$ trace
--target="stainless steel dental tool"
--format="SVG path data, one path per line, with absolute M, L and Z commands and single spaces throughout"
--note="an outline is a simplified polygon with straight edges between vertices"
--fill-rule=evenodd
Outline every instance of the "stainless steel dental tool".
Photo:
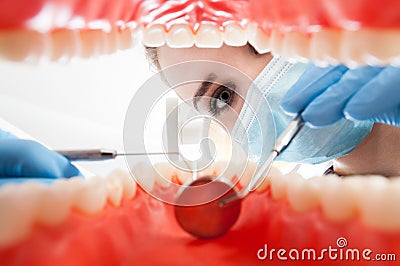
M 231 196 L 223 199 L 218 203 L 223 206 L 237 200 L 245 197 L 252 191 L 258 187 L 263 180 L 263 179 L 268 173 L 275 158 L 287 148 L 291 142 L 299 132 L 304 125 L 304 121 L 302 120 L 301 115 L 297 116 L 281 134 L 275 143 L 275 147 L 272 150 L 266 161 L 262 165 L 261 167 L 256 173 L 249 183 L 240 194 L 235 197 Z
M 180 154 L 177 152 L 153 152 L 145 153 L 147 152 L 139 153 L 119 153 L 115 150 L 111 149 L 91 149 L 87 150 L 71 150 L 55 151 L 62 155 L 68 159 L 72 161 L 99 161 L 111 159 L 115 159 L 118 156 L 136 156 L 155 155 L 176 154 Z
M 241 200 L 257 187 L 267 174 L 275 158 L 287 148 L 291 142 L 303 127 L 304 122 L 299 114 L 289 125 L 278 138 L 273 149 L 267 159 L 261 166 L 249 183 L 241 192 L 237 192 L 233 185 L 223 179 L 213 179 L 210 177 L 199 178 L 191 183 L 178 195 L 175 207 L 175 216 L 179 224 L 184 230 L 198 238 L 214 238 L 222 235 L 228 231 L 234 224 L 239 217 L 241 206 Z M 199 198 L 202 200 L 203 204 L 200 204 Z

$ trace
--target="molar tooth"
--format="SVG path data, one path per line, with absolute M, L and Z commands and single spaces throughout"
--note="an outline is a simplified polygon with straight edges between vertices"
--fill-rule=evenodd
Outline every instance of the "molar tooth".
M 155 178 L 153 166 L 148 163 L 143 161 L 140 161 L 133 166 L 131 171 L 135 179 L 141 187 L 145 190 L 149 192 L 153 190 L 155 182 Z
M 92 29 L 90 30 L 84 30 L 80 31 L 81 51 L 80 56 L 84 58 L 88 58 L 92 56 L 98 56 L 106 53 L 107 51 L 107 42 L 105 34 L 103 31 L 96 29 Z
M 109 177 L 114 177 L 120 180 L 121 184 L 122 184 L 123 192 L 124 197 L 128 199 L 132 199 L 135 195 L 136 193 L 137 185 L 136 183 L 130 175 L 130 174 L 125 171 L 118 169 L 116 169 L 109 174 Z
M 41 34 L 41 33 L 29 30 L 13 30 L 9 31 L 4 31 L 0 33 L 0 55 L 5 58 L 9 60 L 16 61 L 25 61 L 36 62 L 44 55 L 50 50 L 48 36 L 47 34 Z
M 400 212 L 397 204 L 400 202 L 400 187 L 398 182 L 390 182 L 387 178 L 380 176 L 363 177 L 368 178 L 364 192 L 364 196 L 360 201 L 360 206 L 361 216 L 366 225 L 378 229 L 388 232 L 398 232 L 400 229 Z M 368 196 L 364 197 L 367 192 Z
M 239 24 L 233 23 L 225 26 L 223 34 L 223 38 L 226 45 L 233 46 L 242 46 L 246 45 L 247 41 L 246 30 L 242 28 Z
M 134 47 L 139 41 L 139 40 L 143 39 L 143 28 L 140 26 L 130 26 L 129 29 L 130 29 L 131 39 L 131 47 Z
M 37 221 L 43 224 L 52 226 L 57 225 L 66 219 L 69 213 L 72 202 L 72 196 L 73 192 L 69 188 L 68 179 L 57 179 L 50 186 L 45 189 L 42 189 L 40 195 L 38 199 L 37 212 Z
M 284 199 L 286 197 L 287 193 L 287 188 L 289 180 L 289 175 L 291 179 L 295 175 L 299 175 L 295 173 L 290 173 L 283 175 L 285 174 L 273 173 L 275 174 L 270 176 L 271 190 L 272 198 L 276 200 Z M 300 178 L 302 177 L 297 177 Z
M 143 44 L 150 47 L 159 47 L 164 45 L 165 43 L 166 36 L 165 29 L 163 25 L 152 25 L 152 26 L 143 30 Z
M 283 38 L 283 34 L 278 30 L 275 29 L 271 31 L 270 42 L 270 46 L 271 52 L 275 55 L 282 55 Z
M 385 30 L 363 29 L 355 31 L 343 31 L 343 38 L 341 46 L 342 58 L 344 60 L 349 59 L 349 63 L 377 65 L 385 65 L 390 63 L 393 58 L 397 57 L 400 53 L 400 49 L 398 44 L 400 41 L 400 35 L 397 30 Z
M 310 45 L 310 59 L 316 64 L 320 66 L 327 66 L 329 63 L 334 65 L 340 63 L 340 49 L 337 47 L 340 47 L 342 30 L 321 30 L 321 31 L 313 33 L 311 38 Z
M 287 195 L 288 201 L 294 211 L 303 212 L 311 211 L 319 205 L 320 201 L 320 185 L 318 182 L 314 182 L 314 180 L 305 179 L 300 176 L 294 177 L 293 179 L 294 175 L 287 184 Z
M 276 165 L 278 164 L 274 163 L 271 167 L 265 179 L 259 186 L 256 190 L 261 192 L 265 190 L 269 187 L 271 186 L 271 181 L 272 177 L 276 178 L 280 178 L 284 175 L 282 173 Z
M 338 50 L 340 51 L 341 61 L 348 65 L 352 67 L 356 67 L 365 62 L 364 59 L 365 44 L 363 42 L 359 43 L 358 42 L 356 37 L 355 36 L 357 35 L 358 31 L 352 32 L 354 31 L 342 31 L 342 39 Z M 363 41 L 365 41 L 364 38 Z
M 173 25 L 170 29 L 167 34 L 166 42 L 169 47 L 174 48 L 189 48 L 193 46 L 195 41 L 193 40 L 195 39 L 192 30 L 186 25 Z
M 288 32 L 284 35 L 283 39 L 282 48 L 282 52 L 286 57 L 294 59 L 297 61 L 303 62 L 307 62 L 309 60 L 310 54 L 310 37 L 306 34 L 298 32 Z
M 118 40 L 119 42 L 118 36 L 118 32 L 116 28 L 114 27 L 108 32 L 104 32 L 104 34 L 106 42 L 106 53 L 109 54 L 116 52 L 119 47 L 119 45 Z
M 52 43 L 51 56 L 51 60 L 58 60 L 63 59 L 68 60 L 74 56 L 80 53 L 80 44 L 79 33 L 75 30 L 59 29 L 61 30 L 56 30 L 50 33 L 51 43 Z
M 115 175 L 109 175 L 106 180 L 108 195 L 108 200 L 115 206 L 120 206 L 123 194 L 123 185 L 120 178 Z
M 195 36 L 195 45 L 200 48 L 218 48 L 222 46 L 223 44 L 223 38 L 222 33 L 218 28 L 217 26 L 208 24 L 201 24 Z
M 29 188 L 25 187 L 21 184 L 17 186 L 13 184 L 1 188 L 0 195 L 0 247 L 11 245 L 25 238 L 29 234 L 33 222 L 36 202 L 35 197 L 32 193 L 29 192 Z
M 325 216 L 329 219 L 336 222 L 343 222 L 348 221 L 354 217 L 356 213 L 356 207 L 357 203 L 356 198 L 356 194 L 353 189 L 349 181 L 345 182 L 346 179 L 342 179 L 334 175 L 330 175 L 325 177 L 320 177 L 319 180 L 322 184 L 321 189 L 321 200 L 322 210 Z
M 119 34 L 119 42 L 118 40 L 119 45 L 119 49 L 123 50 L 131 48 L 133 46 L 133 42 L 132 38 L 131 29 L 129 28 L 124 28 L 123 30 L 122 28 Z
M 271 41 L 272 41 L 270 37 L 263 30 L 258 28 L 255 24 L 250 24 L 247 28 L 247 34 L 249 43 L 261 54 L 269 52 L 272 50 Z
M 105 205 L 107 198 L 107 191 L 106 187 L 105 182 L 102 178 L 94 177 L 89 179 L 75 178 L 74 183 L 75 189 L 73 195 L 73 206 L 79 210 L 85 213 L 92 214 L 97 212 L 101 210 Z

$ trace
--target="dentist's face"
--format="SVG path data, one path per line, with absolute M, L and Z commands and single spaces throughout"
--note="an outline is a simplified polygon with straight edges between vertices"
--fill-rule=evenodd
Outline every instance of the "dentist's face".
M 165 46 L 158 48 L 158 61 L 162 69 L 175 64 L 196 60 L 212 61 L 226 64 L 235 68 L 244 74 L 247 78 L 234 77 L 225 71 L 218 71 L 218 69 L 200 69 L 198 74 L 206 82 L 194 84 L 188 84 L 174 89 L 182 99 L 193 103 L 194 107 L 200 111 L 208 113 L 223 121 L 228 128 L 232 128 L 243 105 L 244 99 L 251 83 L 259 74 L 272 58 L 271 53 L 259 55 L 250 45 L 240 47 L 223 46 L 217 49 L 199 48 L 196 47 L 176 49 Z M 173 78 L 166 75 L 165 78 L 167 81 Z

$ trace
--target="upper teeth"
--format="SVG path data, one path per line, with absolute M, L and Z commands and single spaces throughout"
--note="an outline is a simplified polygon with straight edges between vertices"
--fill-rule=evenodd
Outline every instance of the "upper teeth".
M 204 48 L 217 48 L 224 44 L 232 46 L 241 46 L 249 42 L 260 53 L 270 52 L 283 55 L 290 59 L 304 62 L 309 60 L 321 65 L 342 63 L 352 66 L 363 64 L 376 65 L 391 64 L 398 65 L 400 60 L 400 48 L 397 44 L 400 40 L 400 31 L 396 29 L 376 29 L 362 28 L 355 31 L 340 29 L 320 29 L 312 33 L 296 32 L 284 32 L 274 29 L 267 33 L 251 22 L 245 28 L 240 24 L 231 22 L 223 27 L 218 27 L 210 23 L 201 23 L 199 27 L 195 32 L 188 24 L 180 24 L 172 25 L 167 32 L 164 25 L 155 24 L 144 27 L 134 24 L 114 27 L 107 31 L 96 29 L 79 30 L 75 29 L 63 29 L 42 33 L 31 30 L 12 30 L 0 32 L 0 56 L 15 61 L 29 60 L 34 62 L 43 57 L 53 60 L 64 60 L 73 56 L 90 57 L 102 54 L 108 54 L 120 49 L 127 49 L 136 44 L 141 37 L 144 45 L 152 47 L 157 47 L 165 45 L 176 48 L 188 48 L 194 45 Z

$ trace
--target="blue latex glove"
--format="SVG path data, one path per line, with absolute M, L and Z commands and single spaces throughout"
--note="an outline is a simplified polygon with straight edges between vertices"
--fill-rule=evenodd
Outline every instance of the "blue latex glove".
M 282 99 L 281 106 L 284 111 L 289 114 L 296 114 L 302 111 L 302 116 L 304 120 L 314 126 L 323 126 L 331 124 L 343 118 L 358 120 L 373 120 L 371 121 L 393 125 L 400 126 L 400 68 L 390 66 L 386 67 L 374 67 L 368 66 L 355 69 L 349 69 L 342 65 L 324 68 L 320 68 L 310 64 L 306 71 Z
M 9 177 L 29 177 L 52 178 L 77 176 L 81 175 L 78 169 L 73 165 L 63 156 L 46 148 L 42 145 L 33 141 L 19 139 L 10 134 L 0 130 L 0 178 Z

